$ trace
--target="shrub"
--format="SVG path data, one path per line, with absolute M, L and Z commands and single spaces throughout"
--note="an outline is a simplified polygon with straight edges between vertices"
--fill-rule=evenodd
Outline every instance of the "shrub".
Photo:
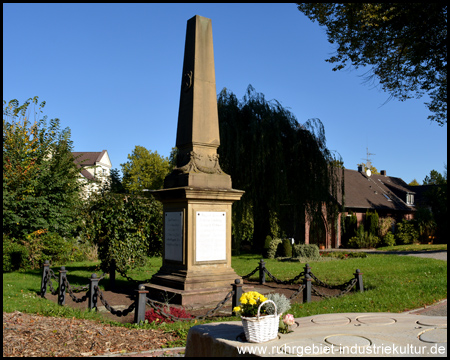
M 349 215 L 345 217 L 343 225 L 342 244 L 343 248 L 348 246 L 348 242 L 350 238 L 356 235 L 357 225 L 357 218 L 355 214 L 353 214 L 350 210 Z
M 391 233 L 393 232 L 388 232 L 382 239 L 382 246 L 394 246 L 395 244 L 396 243 L 394 234 Z
M 416 242 L 418 242 L 419 237 L 419 233 L 415 229 L 413 223 L 407 220 L 403 219 L 402 222 L 398 223 L 395 235 L 396 243 L 400 245 L 406 244 L 410 244 Z
M 379 216 L 376 211 L 372 212 L 368 211 L 366 212 L 365 223 L 365 231 L 374 236 L 378 235 L 379 223 Z
M 167 317 L 163 316 L 159 314 L 152 308 L 150 310 L 146 311 L 145 316 L 145 321 L 146 319 L 149 323 L 153 322 L 157 322 L 161 323 L 164 322 L 169 323 L 173 323 L 174 321 Z M 161 307 L 160 310 L 162 310 L 166 313 L 168 313 L 179 318 L 184 318 L 189 319 L 195 317 L 185 311 L 185 309 L 184 309 L 172 307 L 167 308 L 167 307 L 163 309 Z
M 28 252 L 25 246 L 17 242 L 17 240 L 10 237 L 4 234 L 3 237 L 3 272 L 9 272 L 17 270 L 20 268 L 26 268 L 28 265 Z
M 318 246 L 314 244 L 297 244 L 293 246 L 293 255 L 294 257 L 298 257 L 307 258 L 312 260 L 316 260 L 320 258 L 320 254 Z
M 269 248 L 267 252 L 267 258 L 272 259 L 274 259 L 277 253 L 277 249 L 280 243 L 282 243 L 282 240 L 280 239 L 272 239 L 270 243 Z
M 272 239 L 270 235 L 266 236 L 265 240 L 263 253 L 263 257 L 267 258 L 268 256 L 269 251 L 271 242 L 272 242 Z
M 270 293 L 265 297 L 269 300 L 273 301 L 275 304 L 277 308 L 277 314 L 281 314 L 287 312 L 291 307 L 290 301 L 285 295 L 277 293 Z M 275 313 L 275 309 L 272 303 L 267 303 L 262 306 L 262 308 L 266 309 L 267 314 L 271 315 Z
M 388 217 L 379 218 L 378 225 L 378 235 L 380 238 L 384 238 L 384 236 L 392 230 L 392 225 L 395 224 L 395 219 L 391 218 L 393 217 L 386 216 Z
M 281 245 L 278 246 L 278 256 L 283 257 L 292 257 L 292 247 L 291 240 L 289 239 L 283 239 Z
M 351 248 L 373 248 L 377 246 L 380 242 L 380 239 L 376 236 L 368 232 L 364 231 L 364 227 L 360 226 L 357 231 L 357 235 L 353 237 L 349 240 L 348 246 Z

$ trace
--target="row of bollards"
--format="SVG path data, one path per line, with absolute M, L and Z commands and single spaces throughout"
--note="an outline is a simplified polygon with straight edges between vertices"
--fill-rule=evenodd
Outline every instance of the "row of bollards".
M 303 291 L 303 303 L 307 303 L 311 302 L 312 282 L 311 272 L 311 268 L 308 263 L 304 266 Z M 236 279 L 234 284 L 232 284 L 234 293 L 232 305 L 233 308 L 239 305 L 239 300 L 243 293 L 242 286 L 240 279 Z M 356 272 L 353 274 L 356 280 L 356 291 L 364 292 L 362 274 L 359 269 L 356 269 Z M 259 265 L 259 282 L 262 286 L 266 281 L 265 277 L 266 273 L 265 267 L 265 263 L 263 259 L 261 259 Z
M 145 288 L 143 284 L 141 284 L 136 291 L 135 306 L 135 313 L 134 322 L 138 323 L 145 320 L 146 303 L 148 291 Z M 98 286 L 100 279 L 94 272 L 90 278 L 89 288 L 87 293 L 88 295 L 88 307 L 90 310 L 97 309 L 98 297 Z M 63 265 L 59 271 L 57 298 L 58 305 L 65 305 L 66 289 L 67 291 L 66 285 L 68 281 L 66 277 L 67 271 Z M 44 264 L 41 285 L 40 295 L 43 297 L 46 295 L 48 282 L 50 279 L 50 267 L 49 262 L 47 259 Z

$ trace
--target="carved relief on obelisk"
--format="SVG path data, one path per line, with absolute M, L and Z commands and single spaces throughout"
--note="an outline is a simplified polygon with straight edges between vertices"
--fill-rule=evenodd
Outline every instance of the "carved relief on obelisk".
M 217 104 L 212 29 L 211 19 L 205 18 L 197 15 L 190 19 L 187 24 L 185 48 L 182 77 L 176 144 L 178 150 L 177 157 L 177 165 L 172 173 L 165 180 L 164 188 L 169 188 L 185 186 L 213 188 L 222 188 L 231 189 L 231 177 L 224 173 L 220 167 L 217 149 L 220 144 L 219 126 Z

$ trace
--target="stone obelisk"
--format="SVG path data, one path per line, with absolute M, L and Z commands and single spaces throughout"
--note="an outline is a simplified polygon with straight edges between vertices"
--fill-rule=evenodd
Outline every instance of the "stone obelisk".
M 231 234 L 232 204 L 241 198 L 243 191 L 232 189 L 231 177 L 223 172 L 220 166 L 217 152 L 220 142 L 211 20 L 197 15 L 187 21 L 187 26 L 176 143 L 178 151 L 176 168 L 165 179 L 163 189 L 151 193 L 163 203 L 164 228 L 163 265 L 146 286 L 150 297 L 162 301 L 169 299 L 171 303 L 194 306 L 201 306 L 221 300 L 231 289 L 231 285 L 238 276 L 231 267 Z

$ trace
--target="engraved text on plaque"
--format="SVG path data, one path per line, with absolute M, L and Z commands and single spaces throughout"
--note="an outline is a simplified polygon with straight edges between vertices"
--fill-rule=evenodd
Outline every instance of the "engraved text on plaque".
M 164 249 L 165 259 L 168 260 L 178 261 L 182 261 L 183 239 L 183 211 L 176 212 L 170 211 L 172 212 L 165 212 L 164 242 L 165 246 Z
M 226 212 L 198 212 L 196 214 L 196 261 L 217 261 L 226 260 Z

